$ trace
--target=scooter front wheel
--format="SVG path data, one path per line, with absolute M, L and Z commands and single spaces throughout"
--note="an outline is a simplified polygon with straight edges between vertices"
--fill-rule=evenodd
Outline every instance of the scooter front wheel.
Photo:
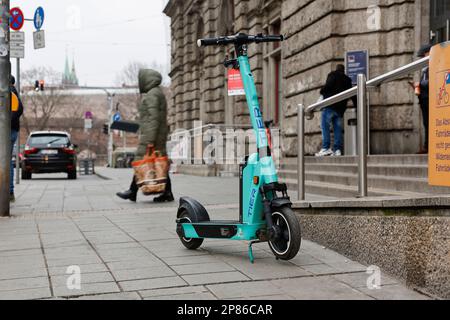
M 197 249 L 203 244 L 204 240 L 205 239 L 201 239 L 185 238 L 180 236 L 180 239 L 182 243 L 187 249 L 191 250 L 195 250 Z M 195 222 L 197 221 L 193 221 L 193 219 L 186 210 L 180 216 L 180 218 L 191 223 Z
M 296 257 L 300 249 L 301 243 L 301 231 L 300 224 L 295 214 L 291 208 L 287 207 L 283 207 L 272 212 L 272 217 L 274 226 L 277 231 L 277 235 L 273 239 L 269 240 L 269 246 L 276 257 L 281 260 L 290 260 Z

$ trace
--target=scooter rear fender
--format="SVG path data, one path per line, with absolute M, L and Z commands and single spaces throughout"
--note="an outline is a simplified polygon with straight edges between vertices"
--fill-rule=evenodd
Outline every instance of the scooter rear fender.
M 184 211 L 186 211 L 189 213 L 189 217 L 193 220 L 192 223 L 201 222 L 206 222 L 210 221 L 210 218 L 208 213 L 206 209 L 197 201 L 189 197 L 182 197 L 180 200 L 180 205 L 178 210 L 177 217 L 179 219 Z

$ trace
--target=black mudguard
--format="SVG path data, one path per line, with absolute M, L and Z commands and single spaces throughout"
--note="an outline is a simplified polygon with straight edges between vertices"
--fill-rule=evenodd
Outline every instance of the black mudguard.
M 278 209 L 283 207 L 287 207 L 291 208 L 292 207 L 292 203 L 289 198 L 278 198 L 271 201 L 271 205 L 272 209 Z
M 208 213 L 206 209 L 197 201 L 189 197 L 184 197 L 180 199 L 180 205 L 178 210 L 177 217 L 179 219 L 184 211 L 187 211 L 192 221 L 192 223 L 205 222 L 209 222 L 210 218 Z

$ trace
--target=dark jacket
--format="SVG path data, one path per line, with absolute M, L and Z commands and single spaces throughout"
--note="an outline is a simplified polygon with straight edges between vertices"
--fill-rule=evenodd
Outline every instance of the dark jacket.
M 141 135 L 137 155 L 140 159 L 145 155 L 146 149 L 149 144 L 153 144 L 156 150 L 164 154 L 166 153 L 166 146 L 168 134 L 167 113 L 167 104 L 165 96 L 160 86 L 162 81 L 162 77 L 161 74 L 153 70 L 148 69 L 139 71 L 139 86 L 142 97 L 141 102 L 138 109 L 139 113 L 139 120 Z
M 345 91 L 352 88 L 352 81 L 344 72 L 338 71 L 334 71 L 329 74 L 325 86 L 321 89 L 320 94 L 326 99 Z M 340 102 L 329 107 L 337 111 L 342 117 L 347 109 L 348 100 Z M 354 104 L 356 105 L 356 97 L 352 99 Z
M 427 106 L 429 103 L 429 67 L 427 67 L 423 69 L 420 82 L 420 94 L 419 99 L 421 103 L 422 104 L 426 103 Z
M 18 98 L 19 102 L 19 107 L 17 111 L 11 113 L 11 130 L 14 131 L 20 131 L 20 119 L 23 114 L 24 110 L 24 108 L 22 102 L 16 89 L 14 86 L 11 86 L 11 92 L 15 94 Z

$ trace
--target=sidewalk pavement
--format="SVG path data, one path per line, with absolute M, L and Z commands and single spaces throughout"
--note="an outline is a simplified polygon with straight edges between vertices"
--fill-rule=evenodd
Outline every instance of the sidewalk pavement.
M 0 299 L 257 299 L 428 299 L 386 275 L 381 274 L 381 288 L 370 290 L 367 285 L 370 275 L 366 273 L 367 267 L 309 241 L 303 241 L 301 253 L 291 262 L 276 261 L 267 244 L 256 245 L 254 251 L 256 260 L 254 266 L 248 261 L 247 243 L 219 240 L 207 240 L 198 251 L 188 251 L 182 246 L 175 232 L 176 203 L 154 205 L 151 198 L 140 197 L 137 205 L 115 198 L 115 192 L 126 189 L 131 179 L 132 171 L 99 168 L 97 173 L 107 180 L 94 176 L 82 176 L 76 181 L 66 181 L 64 176 L 40 176 L 17 187 L 17 201 L 12 207 L 12 218 L 0 218 Z M 217 219 L 235 219 L 238 214 L 238 180 L 234 178 L 204 178 L 173 175 L 175 196 L 189 195 L 203 202 Z M 81 288 L 73 290 L 67 284 L 73 284 L 73 270 L 81 272 Z

